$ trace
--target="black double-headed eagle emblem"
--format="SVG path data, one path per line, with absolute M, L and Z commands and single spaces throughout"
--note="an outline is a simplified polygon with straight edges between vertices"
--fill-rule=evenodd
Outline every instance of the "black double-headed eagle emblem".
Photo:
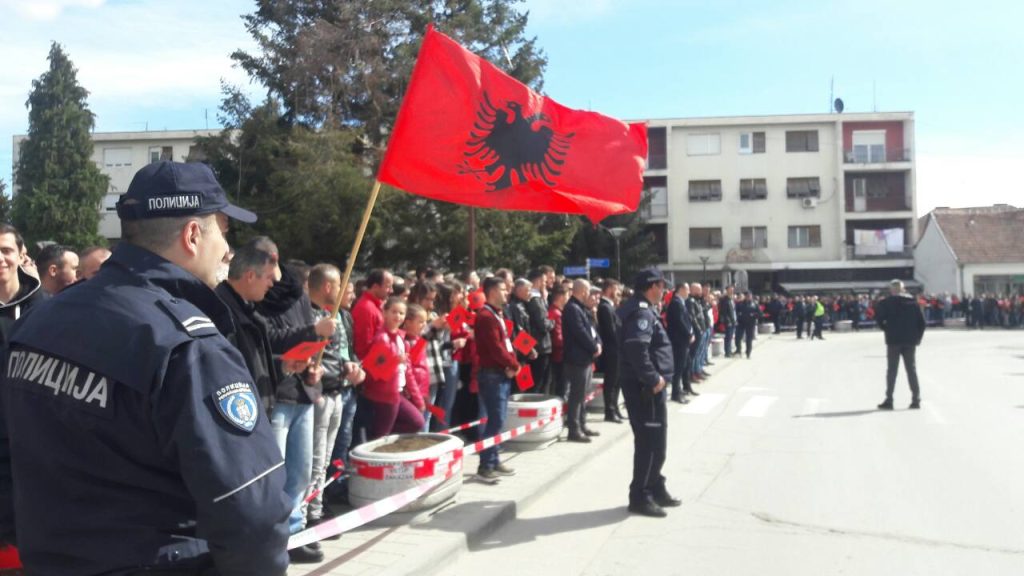
M 494 105 L 484 91 L 483 96 L 464 154 L 466 158 L 459 166 L 459 174 L 472 174 L 479 180 L 487 184 L 487 191 L 495 191 L 531 181 L 539 181 L 548 186 L 555 186 L 563 166 L 575 133 L 559 134 L 550 125 L 551 120 L 546 114 L 535 114 L 524 118 L 521 103 L 509 100 L 502 106 Z

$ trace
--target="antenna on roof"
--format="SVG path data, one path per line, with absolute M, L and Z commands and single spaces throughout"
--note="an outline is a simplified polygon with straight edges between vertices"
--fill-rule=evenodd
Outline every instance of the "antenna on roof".
M 834 103 L 834 74 L 830 79 L 830 89 L 829 102 L 830 110 L 829 108 L 830 114 L 833 110 L 832 106 Z

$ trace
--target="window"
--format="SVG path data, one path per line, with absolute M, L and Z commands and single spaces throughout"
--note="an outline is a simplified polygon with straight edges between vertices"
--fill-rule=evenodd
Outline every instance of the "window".
M 689 201 L 722 201 L 721 180 L 691 180 L 689 183 Z
M 666 129 L 663 127 L 648 128 L 648 140 L 649 144 L 647 162 L 647 169 L 651 170 L 666 169 L 667 165 Z
M 820 226 L 790 226 L 788 229 L 788 246 L 791 248 L 821 247 Z
M 804 198 L 811 197 L 820 198 L 820 179 L 817 177 L 802 177 L 798 178 L 787 178 L 787 198 Z
M 722 248 L 723 244 L 722 239 L 722 228 L 689 228 L 689 247 L 692 249 L 703 249 Z
M 762 226 L 760 227 L 741 227 L 741 248 L 746 249 L 763 248 L 767 248 L 767 228 Z
M 690 134 L 687 138 L 687 154 L 691 156 L 704 155 L 716 155 L 720 154 L 720 135 L 716 133 L 708 134 Z
M 641 205 L 641 217 L 645 219 L 658 218 L 664 218 L 668 216 L 668 207 L 667 178 L 662 176 L 644 178 L 644 193 Z
M 108 168 L 119 167 L 131 167 L 132 165 L 130 148 L 104 148 L 103 153 L 103 158 L 104 166 Z
M 819 150 L 818 137 L 818 132 L 814 130 L 806 131 L 786 131 L 786 152 L 816 152 Z
M 877 163 L 886 161 L 885 140 L 885 130 L 879 130 L 877 131 L 854 131 L 852 135 L 853 149 L 853 160 L 857 163 Z
M 160 147 L 149 147 L 149 163 L 154 163 L 166 160 L 169 161 L 173 159 L 173 151 L 171 146 L 164 146 Z
M 739 151 L 740 154 L 754 154 L 765 153 L 765 132 L 740 132 Z
M 740 200 L 764 200 L 767 196 L 767 192 L 766 179 L 740 179 Z

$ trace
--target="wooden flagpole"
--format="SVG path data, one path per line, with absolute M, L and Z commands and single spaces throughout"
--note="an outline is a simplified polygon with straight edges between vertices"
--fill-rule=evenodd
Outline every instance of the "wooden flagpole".
M 364 214 L 348 259 L 344 273 L 341 282 L 341 287 L 338 298 L 333 309 L 333 316 L 335 317 L 339 314 L 341 305 L 345 295 L 354 267 L 355 262 L 367 227 L 381 187 L 381 182 L 376 180 L 371 192 Z M 315 366 L 320 367 L 325 350 L 321 350 L 317 356 Z

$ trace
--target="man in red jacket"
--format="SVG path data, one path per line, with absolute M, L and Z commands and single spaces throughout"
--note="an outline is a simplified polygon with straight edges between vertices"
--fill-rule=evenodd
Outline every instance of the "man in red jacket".
M 498 435 L 504 426 L 512 380 L 518 373 L 520 369 L 505 322 L 502 311 L 508 297 L 508 284 L 500 277 L 486 278 L 483 284 L 486 303 L 478 312 L 475 323 L 475 339 L 479 366 L 478 379 L 481 416 L 489 418 L 482 431 L 483 439 Z M 512 468 L 500 463 L 496 446 L 481 451 L 478 475 L 483 480 L 494 482 L 501 476 L 510 476 L 515 473 Z
M 363 359 L 370 350 L 374 338 L 383 324 L 383 318 L 382 307 L 384 302 L 390 295 L 394 280 L 393 276 L 389 271 L 381 269 L 373 269 L 367 277 L 365 289 L 360 298 L 352 309 L 353 323 L 353 344 L 356 355 L 359 359 Z

